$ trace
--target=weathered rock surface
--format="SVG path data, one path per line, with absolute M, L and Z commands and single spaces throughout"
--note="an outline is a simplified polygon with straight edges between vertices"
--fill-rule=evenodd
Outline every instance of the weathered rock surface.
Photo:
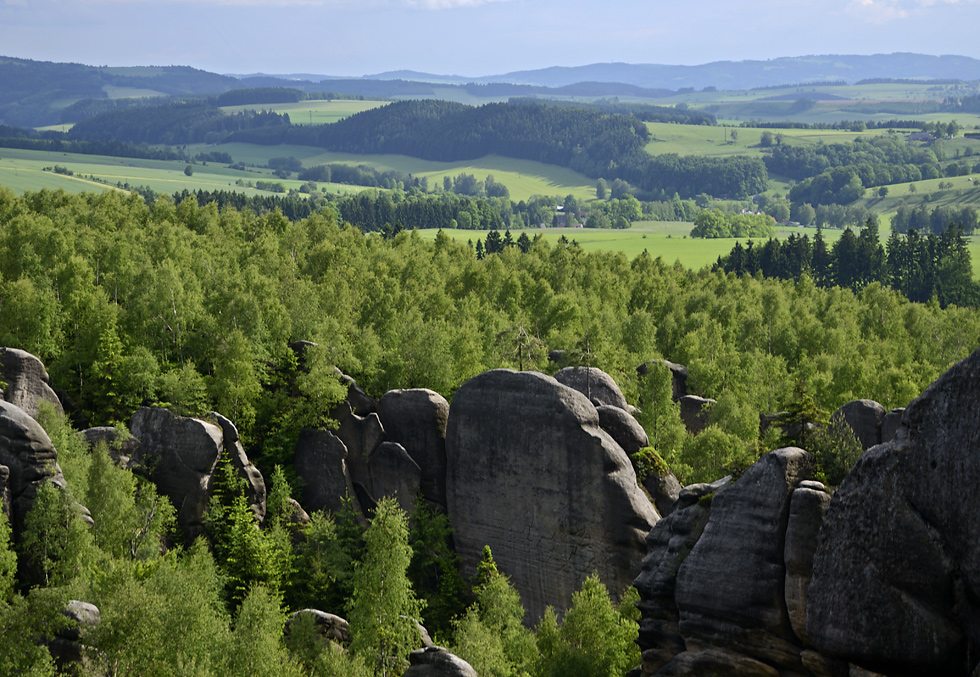
M 288 633 L 293 623 L 302 618 L 311 618 L 318 633 L 321 637 L 345 646 L 350 644 L 351 640 L 350 630 L 348 621 L 339 616 L 319 610 L 307 608 L 295 612 L 286 620 L 285 632 Z
M 265 521 L 267 489 L 263 476 L 256 466 L 249 460 L 241 442 L 238 430 L 233 422 L 217 412 L 211 412 L 209 418 L 221 428 L 223 435 L 223 453 L 227 455 L 238 476 L 242 478 L 246 484 L 245 496 L 255 517 L 261 522 Z
M 8 347 L 0 347 L 0 382 L 7 383 L 0 393 L 0 398 L 21 408 L 32 418 L 37 416 L 39 403 L 43 401 L 50 402 L 58 413 L 64 414 L 61 402 L 49 384 L 49 375 L 39 358 L 22 350 Z
M 70 600 L 63 612 L 69 619 L 71 623 L 69 627 L 59 630 L 56 635 L 47 642 L 47 646 L 59 669 L 63 671 L 71 671 L 70 664 L 79 664 L 85 659 L 85 648 L 81 641 L 85 634 L 101 624 L 101 617 L 99 608 L 90 603 L 74 600 Z
M 860 399 L 846 403 L 835 412 L 831 418 L 843 417 L 854 433 L 864 450 L 881 443 L 882 439 L 882 426 L 886 413 L 882 405 L 872 400 Z
M 905 408 L 896 408 L 887 413 L 883 419 L 881 431 L 881 440 L 883 443 L 895 440 L 903 429 L 902 424 Z
M 799 669 L 801 646 L 792 631 L 784 598 L 786 568 L 784 564 L 785 535 L 790 513 L 791 497 L 797 485 L 806 478 L 810 468 L 809 455 L 801 449 L 790 447 L 769 452 L 748 469 L 739 480 L 714 496 L 708 521 L 700 538 L 678 571 L 675 598 L 680 614 L 679 630 L 690 650 L 693 643 L 721 647 L 785 669 Z
M 669 472 L 663 476 L 654 472 L 646 475 L 642 482 L 642 486 L 646 489 L 653 501 L 654 505 L 661 516 L 667 516 L 672 512 L 682 489 L 680 483 L 674 475 Z
M 368 464 L 371 454 L 385 439 L 385 431 L 376 412 L 362 416 L 351 413 L 339 419 L 340 423 L 338 430 L 334 433 L 343 443 L 347 450 L 346 465 L 351 481 L 359 484 L 371 494 L 371 478 Z
M 414 511 L 414 503 L 419 490 L 422 473 L 419 467 L 402 445 L 394 442 L 384 442 L 372 453 L 369 465 L 372 482 L 373 496 L 379 499 L 390 496 L 396 498 L 400 507 L 410 514 Z
M 679 398 L 680 410 L 680 417 L 689 433 L 696 434 L 705 429 L 710 423 L 710 413 L 711 405 L 715 404 L 715 400 L 691 395 L 687 395 Z
M 307 511 L 328 510 L 336 513 L 342 509 L 344 497 L 348 495 L 355 501 L 355 494 L 347 468 L 346 461 L 348 451 L 344 443 L 330 431 L 308 428 L 301 431 L 297 444 L 294 465 L 297 475 L 304 483 L 302 491 L 302 505 Z
M 656 673 L 659 677 L 780 677 L 780 672 L 776 668 L 742 654 L 737 653 L 717 647 L 706 647 L 699 650 L 691 650 L 678 654 L 671 663 Z
M 807 609 L 807 630 L 817 650 L 881 672 L 921 675 L 969 675 L 975 672 L 980 655 L 980 512 L 976 493 L 980 482 L 980 350 L 954 366 L 909 405 L 902 420 L 906 432 L 893 441 L 867 450 L 837 489 L 824 516 L 814 563 Z
M 599 427 L 597 410 L 581 393 L 539 373 L 496 370 L 478 375 L 462 385 L 453 398 L 447 431 L 447 506 L 466 576 L 472 576 L 486 544 L 490 546 L 500 569 L 512 578 L 532 621 L 542 615 L 547 604 L 566 603 L 587 576 L 596 571 L 611 590 L 623 590 L 633 579 L 645 552 L 644 537 L 660 517 L 637 485 L 634 471 L 623 449 Z
M 118 429 L 110 426 L 101 426 L 84 430 L 79 433 L 89 447 L 93 448 L 98 444 L 105 444 L 111 457 L 118 466 L 128 469 L 133 469 L 135 460 L 141 458 L 143 453 L 142 446 L 137 438 L 130 436 L 121 439 Z
M 607 373 L 595 367 L 566 367 L 555 373 L 554 377 L 559 383 L 574 389 L 586 396 L 595 406 L 608 405 L 629 411 L 629 406 L 619 387 Z
M 812 568 L 818 533 L 821 525 L 824 512 L 830 501 L 830 495 L 822 483 L 808 480 L 801 483 L 793 492 L 790 504 L 789 520 L 786 529 L 784 552 L 784 560 L 786 568 L 785 585 L 785 600 L 790 622 L 795 635 L 806 645 L 810 645 L 809 638 L 806 632 L 806 608 L 807 594 L 812 575 Z
M 674 511 L 655 525 L 646 538 L 648 553 L 642 563 L 640 573 L 633 584 L 641 596 L 637 606 L 641 611 L 638 644 L 643 650 L 644 674 L 653 674 L 686 648 L 678 627 L 679 611 L 674 597 L 678 570 L 701 536 L 710 514 L 711 496 L 730 482 L 730 477 L 711 484 L 695 484 L 681 490 Z
M 39 486 L 45 482 L 52 482 L 62 488 L 66 483 L 57 462 L 57 453 L 49 437 L 40 425 L 19 406 L 0 399 L 0 465 L 8 469 L 5 485 L 5 499 L 9 500 L 11 521 L 15 530 L 19 530 L 25 516 L 32 506 Z
M 390 390 L 377 403 L 378 414 L 387 439 L 400 444 L 421 470 L 420 486 L 423 495 L 427 500 L 445 507 L 446 503 L 445 483 L 446 465 L 445 441 L 449 410 L 449 404 L 439 393 L 426 389 Z
M 161 407 L 141 407 L 133 415 L 130 425 L 131 434 L 141 442 L 143 456 L 137 461 L 158 487 L 159 492 L 169 497 L 176 509 L 178 524 L 190 540 L 203 532 L 203 519 L 208 503 L 211 475 L 223 451 L 223 434 L 220 426 L 198 419 L 178 416 Z
M 604 430 L 619 444 L 628 455 L 632 455 L 644 447 L 649 446 L 649 440 L 645 431 L 632 415 L 623 409 L 608 405 L 601 405 L 596 408 L 599 418 L 599 425 Z
M 478 677 L 476 672 L 470 664 L 442 647 L 438 646 L 430 646 L 412 652 L 409 656 L 410 667 L 403 673 L 404 677 Z

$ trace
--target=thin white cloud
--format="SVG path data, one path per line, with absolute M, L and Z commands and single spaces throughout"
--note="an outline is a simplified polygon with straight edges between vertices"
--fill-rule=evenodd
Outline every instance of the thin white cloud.
M 851 0 L 847 8 L 848 12 L 872 23 L 884 23 L 899 19 L 905 19 L 908 15 L 907 9 L 902 8 L 897 0 Z

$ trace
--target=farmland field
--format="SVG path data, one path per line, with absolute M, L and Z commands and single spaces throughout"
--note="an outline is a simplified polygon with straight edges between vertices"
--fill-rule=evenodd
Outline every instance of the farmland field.
M 360 112 L 387 105 L 389 101 L 339 100 L 309 100 L 291 103 L 250 104 L 246 105 L 224 107 L 220 108 L 227 113 L 236 113 L 245 110 L 270 110 L 280 114 L 285 113 L 289 115 L 291 123 L 295 125 L 324 124 L 332 123 Z

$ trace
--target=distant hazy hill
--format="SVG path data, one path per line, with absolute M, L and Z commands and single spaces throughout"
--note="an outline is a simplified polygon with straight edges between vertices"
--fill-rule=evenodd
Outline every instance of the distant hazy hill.
M 71 63 L 59 63 L 0 57 L 0 123 L 17 126 L 38 126 L 58 123 L 59 109 L 81 99 L 107 99 L 114 96 L 197 95 L 219 93 L 242 86 L 237 79 L 188 67 L 97 67 Z
M 611 63 L 594 64 L 575 67 L 555 67 L 472 78 L 436 75 L 402 71 L 366 76 L 375 79 L 410 79 L 434 82 L 503 82 L 550 87 L 560 87 L 583 82 L 621 83 L 652 89 L 702 88 L 712 86 L 722 89 L 742 89 L 807 82 L 844 80 L 850 83 L 872 78 L 945 79 L 980 80 L 980 60 L 961 56 L 934 56 L 906 53 L 868 55 L 824 55 L 780 58 L 762 61 L 722 61 L 693 66 Z

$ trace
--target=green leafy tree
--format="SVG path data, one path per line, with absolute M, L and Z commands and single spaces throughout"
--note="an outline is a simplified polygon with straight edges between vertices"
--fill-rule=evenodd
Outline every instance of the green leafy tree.
M 518 594 L 507 577 L 499 572 L 492 556 L 489 546 L 485 546 L 482 559 L 477 567 L 474 591 L 475 601 L 455 623 L 453 651 L 472 665 L 479 675 L 486 677 L 521 677 L 529 674 L 537 655 L 533 635 L 523 624 L 525 612 Z
M 68 584 L 77 578 L 86 576 L 94 557 L 91 533 L 82 518 L 80 507 L 66 489 L 61 489 L 46 481 L 38 489 L 33 506 L 25 518 L 24 532 L 20 546 L 21 562 L 19 569 L 23 575 L 28 575 L 28 583 L 55 586 Z
M 415 510 L 410 520 L 410 531 L 409 538 L 412 550 L 412 558 L 407 571 L 413 589 L 424 605 L 423 622 L 428 631 L 438 637 L 447 637 L 451 629 L 452 621 L 465 611 L 468 591 L 461 574 L 462 562 L 452 546 L 452 532 L 447 514 L 428 505 L 420 494 L 415 503 Z
M 375 674 L 384 677 L 401 674 L 407 661 L 407 654 L 418 646 L 419 636 L 415 623 L 421 614 L 422 605 L 416 598 L 406 572 L 411 561 L 412 551 L 408 541 L 409 530 L 406 516 L 393 498 L 387 497 L 378 503 L 374 516 L 364 536 L 366 551 L 354 571 L 352 595 L 347 605 L 347 618 L 350 624 L 352 639 L 350 651 L 374 667 Z
M 259 677 L 302 677 L 305 673 L 298 662 L 290 656 L 283 641 L 285 618 L 277 597 L 263 586 L 256 586 L 249 590 L 238 611 L 225 655 L 221 672 L 227 675 L 247 675 Z
M 862 448 L 853 431 L 842 416 L 832 417 L 828 424 L 809 435 L 806 448 L 813 456 L 816 477 L 829 486 L 836 487 L 841 483 L 863 452 Z
M 680 417 L 680 405 L 672 400 L 672 374 L 663 362 L 654 361 L 647 364 L 647 373 L 639 378 L 639 402 L 640 410 L 636 416 L 637 420 L 646 431 L 653 456 L 645 457 L 648 462 L 636 463 L 640 472 L 665 471 L 666 467 L 658 468 L 654 459 L 658 458 L 671 467 L 680 460 L 680 454 L 687 436 L 687 431 Z
M 640 653 L 634 642 L 638 632 L 638 625 L 631 610 L 614 606 L 605 587 L 594 573 L 583 582 L 582 588 L 572 596 L 572 604 L 559 626 L 554 610 L 549 607 L 538 628 L 537 641 L 540 657 L 536 675 L 561 677 L 620 677 L 640 662 Z

